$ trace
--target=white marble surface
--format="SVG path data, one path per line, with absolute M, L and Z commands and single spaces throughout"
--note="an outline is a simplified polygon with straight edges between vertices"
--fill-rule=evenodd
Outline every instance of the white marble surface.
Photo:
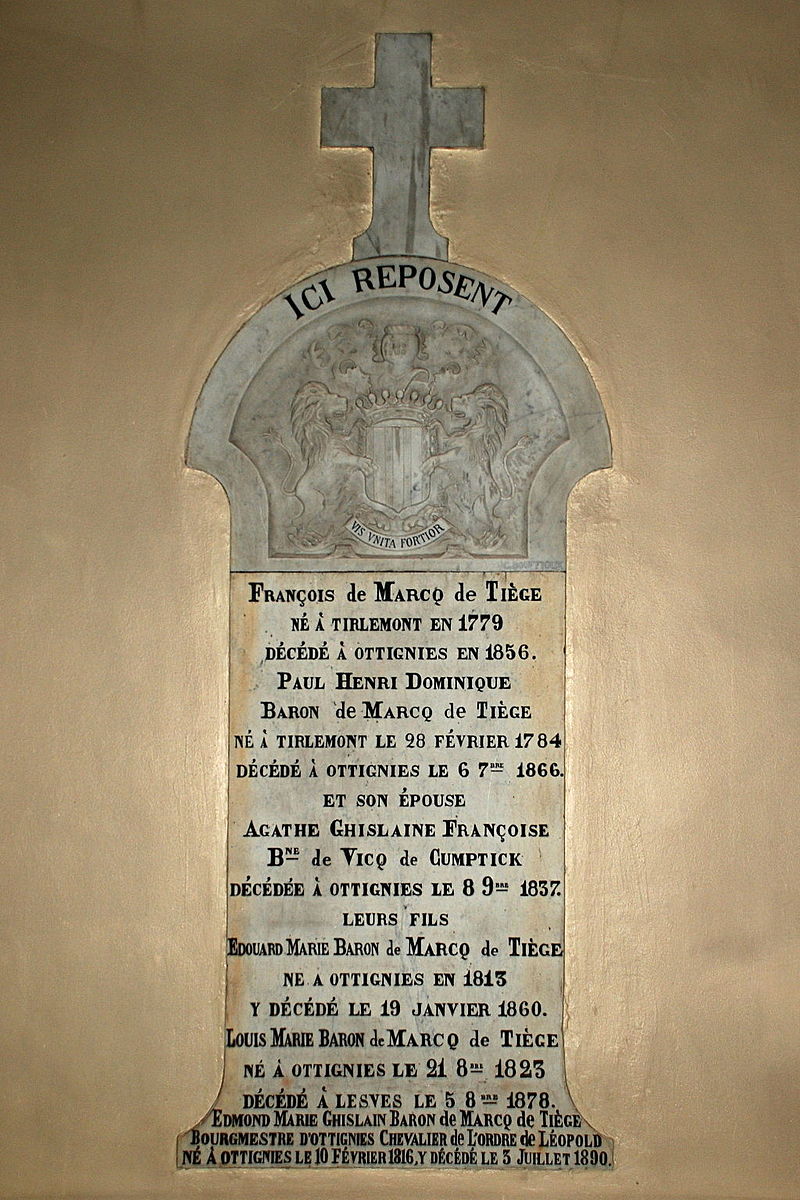
M 190 434 L 188 462 L 218 478 L 232 503 L 232 570 L 306 569 L 314 562 L 331 570 L 371 569 L 377 557 L 390 557 L 397 569 L 414 570 L 441 561 L 461 569 L 564 569 L 566 498 L 583 475 L 611 463 L 608 431 L 599 397 L 584 362 L 560 329 L 541 310 L 505 284 L 469 268 L 416 257 L 391 257 L 340 265 L 304 281 L 266 305 L 237 334 L 220 357 L 201 392 Z M 405 494 L 391 494 L 391 474 L 406 471 Z M 403 449 L 391 459 L 388 430 L 393 429 Z M 404 535 L 424 535 L 421 542 L 402 541 Z

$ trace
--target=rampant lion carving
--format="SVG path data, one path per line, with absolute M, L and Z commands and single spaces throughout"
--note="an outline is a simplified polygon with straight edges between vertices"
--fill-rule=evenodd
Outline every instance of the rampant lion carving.
M 483 546 L 492 546 L 499 540 L 502 526 L 495 512 L 501 500 L 511 495 L 513 487 L 505 467 L 505 458 L 517 448 L 518 443 L 499 458 L 508 422 L 508 408 L 505 396 L 495 385 L 485 382 L 470 393 L 453 397 L 450 408 L 454 422 L 440 423 L 447 439 L 446 449 L 428 458 L 422 469 L 430 477 L 431 501 L 443 510 L 448 509 L 471 540 Z M 462 519 L 458 522 L 455 513 Z
M 318 381 L 310 381 L 298 389 L 292 404 L 291 421 L 292 433 L 304 459 L 295 486 L 288 486 L 298 467 L 288 450 L 291 464 L 282 489 L 297 499 L 301 506 L 292 526 L 292 540 L 303 546 L 313 546 L 325 542 L 334 531 L 344 506 L 365 500 L 365 478 L 375 472 L 372 460 L 358 453 L 349 443 L 357 419 L 348 418 L 348 400 Z

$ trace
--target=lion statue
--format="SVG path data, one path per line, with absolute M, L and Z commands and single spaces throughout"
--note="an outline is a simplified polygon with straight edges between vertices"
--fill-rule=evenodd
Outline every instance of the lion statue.
M 439 421 L 446 447 L 426 460 L 423 469 L 430 480 L 430 501 L 450 517 L 474 543 L 487 547 L 497 544 L 501 535 L 501 523 L 495 512 L 501 500 L 511 494 L 512 487 L 500 454 L 508 422 L 508 405 L 504 394 L 493 384 L 485 382 L 470 393 L 452 397 L 446 422 Z
M 347 398 L 332 392 L 323 382 L 309 381 L 298 390 L 292 403 L 291 428 L 302 457 L 300 465 L 293 459 L 284 484 L 284 491 L 297 499 L 301 506 L 292 531 L 292 541 L 305 546 L 315 546 L 329 539 L 337 526 L 347 515 L 347 509 L 365 499 L 365 478 L 375 472 L 372 461 L 357 452 L 350 444 L 358 417 L 349 417 Z M 290 480 L 296 476 L 295 486 L 288 486 Z

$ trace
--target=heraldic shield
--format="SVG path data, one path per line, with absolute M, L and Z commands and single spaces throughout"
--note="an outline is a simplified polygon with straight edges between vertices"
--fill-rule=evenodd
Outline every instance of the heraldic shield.
M 400 514 L 427 500 L 430 493 L 430 474 L 423 474 L 423 468 L 430 455 L 430 434 L 423 421 L 409 417 L 395 417 L 379 421 L 369 426 L 366 437 L 366 455 L 374 464 L 374 472 L 366 478 L 366 494 L 369 500 Z

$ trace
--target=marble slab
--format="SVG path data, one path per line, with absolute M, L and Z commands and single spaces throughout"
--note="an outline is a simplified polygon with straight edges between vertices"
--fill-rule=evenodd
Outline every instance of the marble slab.
M 232 513 L 227 992 L 224 1081 L 211 1111 L 178 1142 L 180 1167 L 608 1169 L 613 1144 L 584 1121 L 571 1100 L 564 1071 L 564 580 L 566 500 L 575 480 L 610 461 L 607 427 L 595 388 L 578 354 L 551 320 L 506 284 L 455 264 L 405 255 L 332 267 L 273 300 L 231 341 L 202 391 L 191 433 L 189 460 L 225 485 Z

